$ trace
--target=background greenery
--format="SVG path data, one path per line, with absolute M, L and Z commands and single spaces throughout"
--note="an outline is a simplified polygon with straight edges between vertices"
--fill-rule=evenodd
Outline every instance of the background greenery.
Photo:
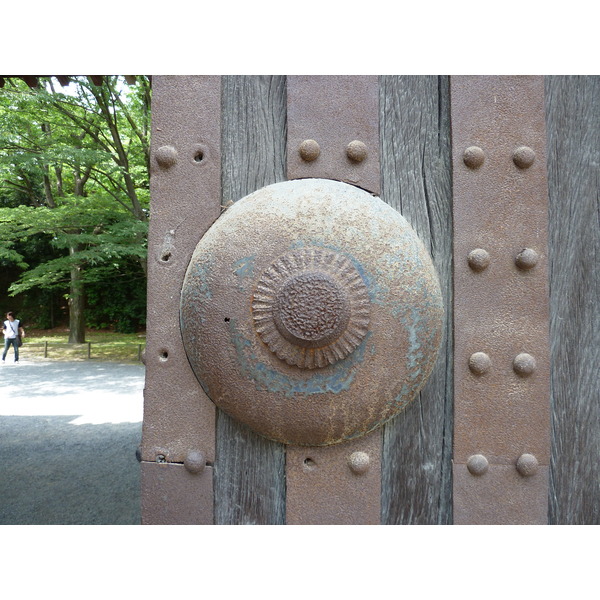
M 85 341 L 86 328 L 109 329 L 119 332 L 136 332 L 144 329 L 146 308 L 146 248 L 149 200 L 149 136 L 151 87 L 148 77 L 137 76 L 131 86 L 123 77 L 104 77 L 102 85 L 95 85 L 90 77 L 77 77 L 66 87 L 53 78 L 40 78 L 39 86 L 33 89 L 18 78 L 7 78 L 0 90 L 0 312 L 13 310 L 28 328 L 67 327 L 71 344 Z
M 68 332 L 55 330 L 29 330 L 20 351 L 22 357 L 27 359 L 70 360 L 81 360 L 110 361 L 132 363 L 140 362 L 145 346 L 145 333 L 121 333 L 103 330 L 88 330 L 86 334 L 86 343 L 80 344 L 68 343 Z M 12 354 L 8 355 L 8 361 L 12 361 Z

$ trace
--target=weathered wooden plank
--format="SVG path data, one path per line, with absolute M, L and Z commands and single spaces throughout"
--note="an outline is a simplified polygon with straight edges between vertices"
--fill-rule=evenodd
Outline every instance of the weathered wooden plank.
M 222 145 L 223 167 L 222 174 L 223 206 L 227 205 L 262 187 L 285 179 L 286 86 L 284 77 L 256 76 L 228 76 L 222 78 L 222 123 Z M 218 410 L 217 421 L 217 443 L 215 469 L 215 524 L 283 524 L 285 517 L 285 451 L 283 445 L 268 441 L 232 419 Z
M 549 208 L 550 306 L 552 413 L 552 448 L 550 472 L 549 520 L 556 524 L 600 524 L 600 374 L 600 238 L 599 215 L 600 177 L 600 77 L 546 77 L 546 105 L 548 148 Z
M 446 524 L 452 521 L 451 459 L 452 455 L 452 233 L 451 146 L 449 104 L 449 82 L 447 77 L 386 76 L 381 78 L 380 113 L 382 199 L 395 208 L 409 221 L 430 251 L 440 279 L 446 309 L 445 334 L 438 360 L 429 381 L 416 399 L 405 411 L 385 426 L 382 471 L 382 524 Z

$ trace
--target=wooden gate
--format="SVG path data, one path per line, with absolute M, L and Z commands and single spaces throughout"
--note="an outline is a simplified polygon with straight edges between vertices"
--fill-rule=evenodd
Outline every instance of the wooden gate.
M 286 517 L 286 446 L 266 440 L 218 410 L 213 414 L 198 405 L 202 392 L 188 372 L 171 382 L 172 369 L 190 369 L 180 342 L 178 303 L 183 275 L 193 248 L 223 207 L 265 186 L 286 180 L 287 81 L 285 76 L 225 76 L 221 78 L 154 77 L 151 234 L 149 244 L 149 297 L 146 400 L 142 454 L 143 518 L 145 523 L 285 524 Z M 600 450 L 599 345 L 600 239 L 599 235 L 600 77 L 546 77 L 544 82 L 549 198 L 549 233 L 550 371 L 551 443 L 547 521 L 554 524 L 600 524 Z M 453 340 L 462 333 L 453 329 L 453 191 L 450 77 L 382 76 L 379 80 L 380 197 L 408 220 L 428 249 L 438 273 L 446 309 L 442 348 L 431 376 L 413 404 L 383 427 L 381 458 L 381 524 L 453 524 L 454 355 Z M 214 440 L 214 453 L 202 449 L 202 434 Z

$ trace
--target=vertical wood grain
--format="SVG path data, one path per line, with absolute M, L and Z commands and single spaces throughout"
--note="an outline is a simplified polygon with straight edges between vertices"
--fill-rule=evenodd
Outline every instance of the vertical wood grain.
M 548 150 L 549 208 L 550 307 L 552 423 L 552 449 L 550 469 L 549 521 L 556 524 L 600 524 L 600 243 L 599 206 L 600 184 L 600 77 L 546 77 L 546 106 Z
M 223 169 L 222 173 L 223 205 L 227 205 L 262 187 L 285 179 L 286 97 L 285 76 L 227 76 L 222 78 L 223 118 L 222 141 Z M 217 416 L 217 443 L 215 469 L 215 524 L 283 524 L 285 517 L 285 451 L 283 445 L 267 440 L 235 421 L 219 410 Z
M 395 208 L 408 220 L 430 252 L 440 280 L 446 310 L 443 341 L 437 363 L 427 384 L 409 407 L 385 426 L 382 465 L 382 524 L 446 524 L 452 521 L 452 493 L 451 470 L 453 424 L 452 401 L 452 222 L 451 149 L 449 103 L 449 81 L 447 77 L 386 76 L 381 78 L 380 113 L 382 199 Z

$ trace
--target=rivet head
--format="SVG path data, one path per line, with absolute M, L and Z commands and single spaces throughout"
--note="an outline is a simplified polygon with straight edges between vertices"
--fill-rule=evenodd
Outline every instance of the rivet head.
M 349 143 L 346 149 L 346 154 L 349 159 L 354 162 L 362 162 L 366 158 L 367 154 L 367 149 L 366 145 L 362 141 L 354 140 Z
M 472 475 L 480 476 L 484 474 L 488 469 L 489 463 L 486 457 L 480 454 L 469 456 L 467 463 L 467 468 Z
M 188 472 L 195 474 L 199 474 L 204 470 L 206 465 L 206 461 L 205 457 L 202 452 L 195 450 L 190 450 L 187 454 L 184 460 L 184 465 Z
M 538 262 L 539 258 L 538 253 L 534 250 L 529 248 L 525 248 L 516 256 L 515 261 L 516 266 L 520 269 L 524 270 L 528 270 L 534 268 Z
M 537 472 L 538 468 L 538 461 L 534 455 L 530 454 L 522 454 L 517 461 L 516 466 L 518 472 L 523 476 L 532 476 Z
M 177 153 L 176 149 L 172 146 L 162 146 L 156 150 L 155 154 L 155 158 L 159 165 L 164 168 L 169 168 L 173 166 L 177 161 Z
M 536 367 L 536 362 L 533 356 L 527 353 L 521 353 L 515 357 L 513 361 L 513 368 L 515 372 L 519 375 L 523 376 L 527 376 L 533 373 Z
M 466 166 L 472 169 L 478 168 L 484 163 L 485 157 L 483 150 L 479 147 L 475 146 L 471 146 L 466 149 L 463 154 L 463 161 Z
M 304 459 L 303 463 L 305 470 L 312 471 L 313 471 L 317 468 L 317 464 L 316 463 L 312 458 L 308 457 Z
M 320 153 L 320 146 L 316 141 L 311 139 L 307 139 L 300 144 L 299 151 L 300 156 L 303 160 L 307 162 L 311 162 L 315 160 L 319 157 Z
M 525 146 L 521 146 L 516 149 L 513 154 L 513 161 L 516 166 L 522 169 L 529 168 L 533 163 L 535 159 L 535 152 L 530 148 Z
M 474 374 L 481 375 L 487 373 L 491 367 L 491 359 L 486 353 L 482 352 L 476 352 L 470 356 L 469 361 L 469 368 Z
M 370 462 L 369 456 L 366 452 L 358 451 L 351 454 L 348 460 L 348 464 L 352 472 L 359 475 L 367 472 L 369 468 Z
M 488 266 L 490 262 L 490 257 L 489 253 L 485 249 L 478 248 L 471 251 L 468 255 L 467 260 L 470 267 L 475 271 L 479 272 L 485 270 Z

